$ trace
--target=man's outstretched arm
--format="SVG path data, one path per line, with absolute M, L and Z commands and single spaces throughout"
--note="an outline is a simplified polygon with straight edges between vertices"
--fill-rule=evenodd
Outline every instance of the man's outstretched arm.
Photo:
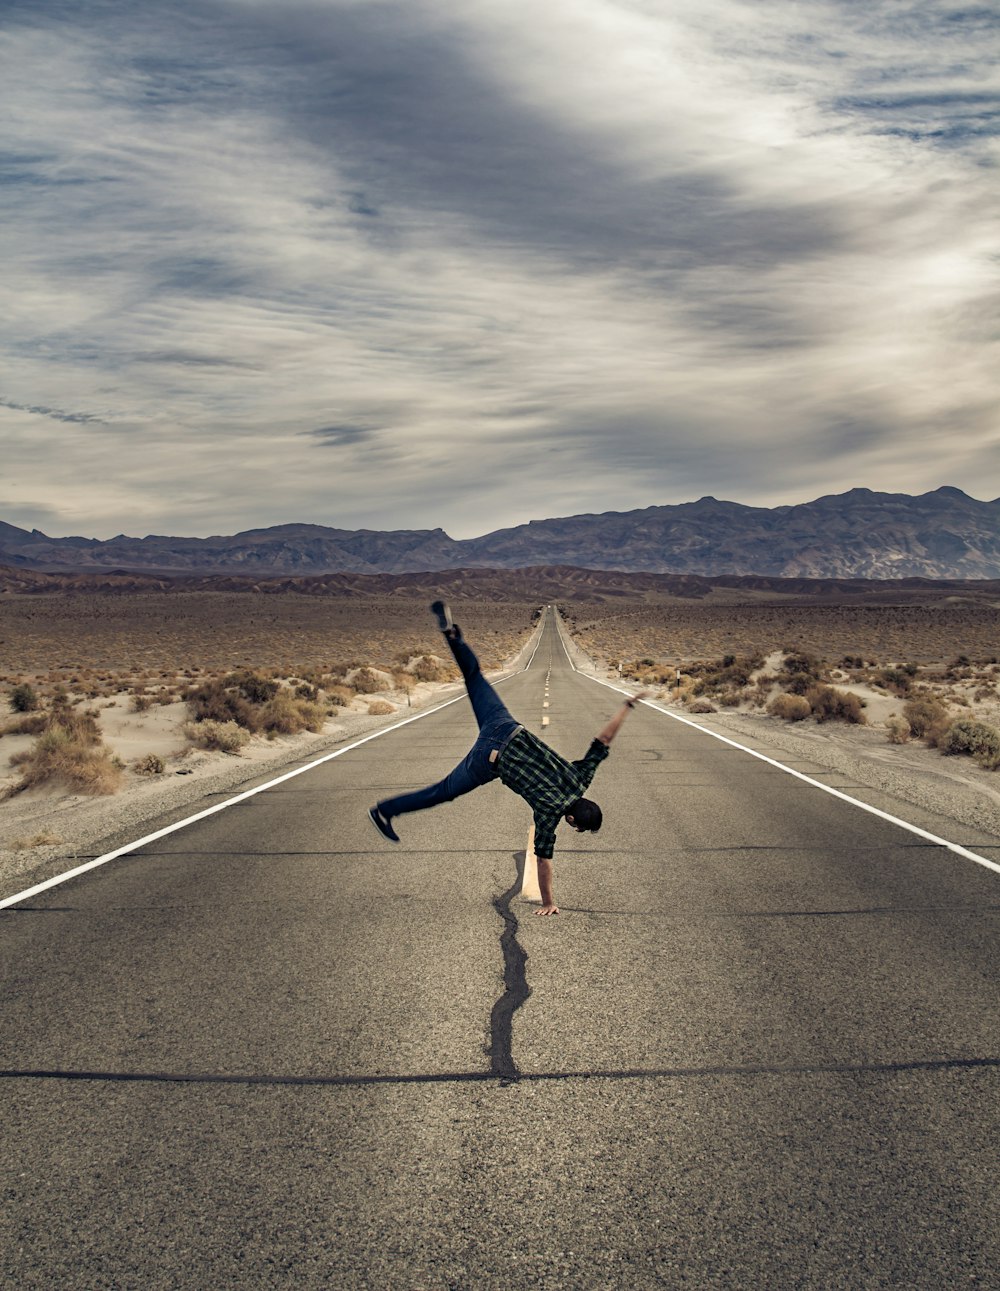
M 553 888 L 553 864 L 552 859 L 537 857 L 537 871 L 542 904 L 535 914 L 542 916 L 550 916 L 559 913 L 559 907 L 554 903 Z
M 639 694 L 626 700 L 622 706 L 600 733 L 596 736 L 597 740 L 606 746 L 610 745 L 629 712 L 639 700 L 646 698 L 649 692 L 640 692 Z

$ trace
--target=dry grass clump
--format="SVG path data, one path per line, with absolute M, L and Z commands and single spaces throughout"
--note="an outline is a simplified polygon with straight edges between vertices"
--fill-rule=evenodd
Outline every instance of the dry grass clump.
M 934 694 L 926 694 L 907 700 L 903 707 L 903 716 L 907 723 L 910 734 L 915 737 L 926 739 L 931 746 L 935 746 L 950 724 L 946 705 Z
M 28 683 L 21 683 L 14 686 L 10 693 L 9 704 L 12 711 L 22 713 L 32 712 L 39 707 L 39 700 L 36 690 Z
M 183 729 L 187 739 L 197 746 L 208 750 L 219 751 L 230 754 L 237 754 L 244 745 L 248 743 L 251 737 L 249 731 L 234 721 L 217 721 L 210 718 L 186 723 Z
M 63 838 L 49 830 L 44 830 L 34 835 L 15 838 L 8 844 L 9 850 L 14 851 L 30 850 L 36 847 L 63 843 Z
M 297 698 L 289 691 L 281 690 L 260 707 L 257 716 L 258 728 L 271 735 L 284 734 L 295 734 L 305 730 L 315 733 L 321 732 L 326 719 L 326 709 L 321 703 L 305 698 Z
M 350 672 L 347 677 L 348 682 L 358 694 L 370 694 L 388 691 L 392 685 L 391 677 L 384 673 L 366 666 L 362 666 Z
M 162 757 L 154 753 L 149 753 L 133 761 L 131 768 L 135 774 L 142 776 L 154 776 L 163 774 L 165 770 L 165 763 Z
M 54 781 L 63 783 L 80 792 L 98 795 L 112 794 L 120 787 L 123 765 L 101 741 L 97 718 L 93 712 L 76 710 L 70 707 L 65 697 L 60 695 L 47 716 L 46 725 L 31 748 L 11 758 L 11 765 L 20 769 L 21 779 L 8 789 L 7 797 Z
M 943 754 L 950 755 L 962 754 L 970 756 L 983 768 L 989 770 L 1000 770 L 1000 732 L 994 727 L 985 723 L 968 719 L 958 719 L 950 726 L 941 739 L 938 746 Z
M 347 707 L 356 696 L 356 692 L 348 685 L 332 682 L 324 686 L 323 692 L 328 703 L 336 707 Z
M 891 713 L 884 723 L 889 743 L 897 745 L 907 743 L 911 737 L 911 730 L 908 721 L 897 713 Z
M 817 722 L 838 720 L 853 724 L 867 724 L 863 709 L 863 701 L 854 692 L 842 692 L 826 684 L 809 689 L 805 697 Z
M 452 666 L 436 656 L 429 654 L 424 654 L 412 662 L 409 666 L 409 671 L 414 679 L 418 682 L 432 683 L 452 680 L 457 674 L 457 670 Z
M 41 733 L 47 728 L 49 720 L 49 713 L 40 711 L 27 713 L 18 718 L 11 721 L 4 726 L 0 734 L 6 734 L 37 735 Z
M 803 696 L 782 692 L 773 698 L 768 705 L 767 710 L 769 714 L 790 721 L 800 721 L 810 716 L 812 710 L 810 702 Z
M 294 691 L 280 685 L 278 681 L 249 670 L 243 670 L 220 678 L 210 679 L 188 692 L 187 701 L 193 721 L 185 728 L 188 732 L 207 723 L 213 724 L 210 735 L 203 737 L 188 734 L 201 746 L 233 753 L 244 741 L 235 746 L 229 727 L 234 726 L 249 734 L 265 734 L 270 738 L 280 734 L 295 734 L 305 730 L 315 733 L 322 731 L 327 715 L 327 706 L 317 698 L 321 692 L 312 683 L 300 682 Z
M 397 711 L 394 705 L 382 700 L 377 700 L 369 703 L 367 711 L 370 716 L 380 716 L 392 714 Z

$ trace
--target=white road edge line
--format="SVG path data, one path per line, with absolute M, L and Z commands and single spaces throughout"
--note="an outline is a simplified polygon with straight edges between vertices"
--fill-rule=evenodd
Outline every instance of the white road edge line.
M 20 903 L 86 872 L 94 869 L 181 829 L 345 754 L 370 741 L 437 712 L 466 698 L 463 693 L 432 708 L 369 734 L 351 744 L 332 752 L 170 825 L 11 896 L 0 900 L 0 911 Z M 527 664 L 516 672 L 525 671 L 530 665 L 538 646 L 537 641 Z M 509 677 L 502 677 L 497 682 L 506 681 Z
M 670 711 L 648 700 L 641 700 L 644 706 L 744 752 L 793 777 L 899 827 L 925 840 L 933 843 L 988 869 L 1000 874 L 1000 863 L 980 855 L 960 845 L 945 839 L 813 778 L 690 719 Z M 628 691 L 580 671 L 574 663 L 562 635 L 561 625 L 556 620 L 560 642 L 572 669 L 586 680 L 590 680 L 620 694 L 629 695 Z

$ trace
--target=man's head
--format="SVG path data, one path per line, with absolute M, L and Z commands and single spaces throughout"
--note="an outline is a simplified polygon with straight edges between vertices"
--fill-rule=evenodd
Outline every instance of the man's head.
M 600 829 L 603 818 L 601 808 L 594 802 L 584 798 L 580 798 L 570 805 L 565 812 L 565 818 L 568 823 L 579 832 L 596 832 Z

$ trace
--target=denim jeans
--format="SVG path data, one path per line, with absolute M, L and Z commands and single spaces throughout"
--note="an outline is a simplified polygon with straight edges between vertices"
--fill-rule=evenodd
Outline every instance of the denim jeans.
M 463 639 L 445 636 L 463 676 L 479 729 L 479 735 L 468 755 L 442 780 L 425 788 L 382 801 L 377 805 L 382 814 L 389 818 L 406 813 L 421 810 L 450 801 L 496 778 L 498 774 L 496 762 L 489 762 L 490 753 L 503 745 L 519 725 L 511 715 L 491 684 L 483 677 L 478 660 L 472 650 Z

